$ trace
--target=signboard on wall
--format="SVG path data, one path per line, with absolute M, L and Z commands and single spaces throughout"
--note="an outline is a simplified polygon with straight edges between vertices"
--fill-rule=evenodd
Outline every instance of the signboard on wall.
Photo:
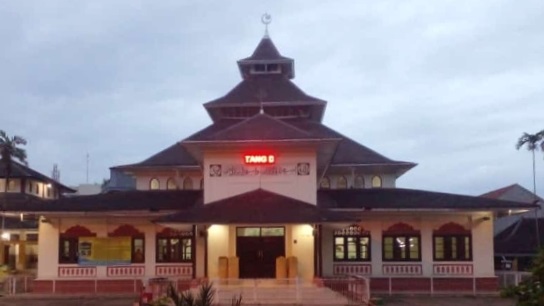
M 105 265 L 126 264 L 130 264 L 131 260 L 132 246 L 132 237 L 80 237 L 78 248 L 79 252 L 78 263 L 82 265 Z
M 296 163 L 298 164 L 284 165 L 277 165 L 279 164 L 269 165 L 270 164 L 256 166 L 251 164 L 232 164 L 228 165 L 218 164 L 211 164 L 209 168 L 209 173 L 210 177 L 221 177 L 244 176 L 257 176 L 261 175 L 266 176 L 292 176 L 290 175 L 306 176 L 310 175 L 310 163 Z

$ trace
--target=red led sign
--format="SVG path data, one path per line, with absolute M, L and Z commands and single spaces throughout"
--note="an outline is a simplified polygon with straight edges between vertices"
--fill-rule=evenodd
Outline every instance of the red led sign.
M 253 155 L 244 155 L 244 162 L 247 164 L 274 164 L 275 162 L 275 155 L 267 154 L 257 154 Z

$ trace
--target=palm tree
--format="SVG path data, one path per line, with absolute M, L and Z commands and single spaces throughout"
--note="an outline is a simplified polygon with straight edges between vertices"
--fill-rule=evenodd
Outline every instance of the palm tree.
M 536 193 L 536 178 L 535 155 L 535 151 L 538 150 L 538 144 L 544 148 L 544 142 L 542 142 L 544 135 L 544 130 L 535 134 L 524 133 L 518 140 L 516 147 L 519 150 L 521 147 L 526 146 L 528 150 L 532 152 L 532 159 L 533 181 L 533 194 L 535 198 L 535 202 L 538 199 Z M 540 235 L 538 223 L 538 207 L 535 211 L 536 236 L 538 248 L 540 249 Z
M 26 151 L 18 146 L 25 145 L 27 143 L 25 139 L 19 136 L 9 137 L 5 131 L 0 130 L 0 164 L 4 166 L 6 174 L 4 190 L 5 195 L 3 205 L 3 212 L 7 206 L 7 196 L 9 181 L 12 171 L 12 162 L 15 158 L 24 164 L 27 165 L 26 157 L 27 159 Z M 1 226 L 2 234 L 4 231 L 4 214 L 2 214 L 2 222 Z
M 543 140 L 544 135 L 544 131 L 534 134 L 523 133 L 523 134 L 518 140 L 516 147 L 519 150 L 521 147 L 526 146 L 528 150 L 532 152 L 533 168 L 533 191 L 536 196 L 536 180 L 535 157 L 535 151 L 538 150 L 538 144 L 544 147 L 544 143 L 539 143 Z

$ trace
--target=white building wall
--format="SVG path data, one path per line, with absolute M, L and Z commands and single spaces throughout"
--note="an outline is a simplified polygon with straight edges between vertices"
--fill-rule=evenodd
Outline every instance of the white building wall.
M 59 238 L 58 220 L 51 220 L 51 223 L 39 222 L 38 257 L 38 262 L 37 279 L 46 279 L 57 278 L 58 274 L 58 266 Z M 56 221 L 56 224 L 52 223 Z
M 152 178 L 158 179 L 159 183 L 159 190 L 167 190 L 167 183 L 169 179 L 173 179 L 176 183 L 178 189 L 182 190 L 184 187 L 183 183 L 186 178 L 190 179 L 192 182 L 192 188 L 189 190 L 197 190 L 201 189 L 200 184 L 202 177 L 202 173 L 192 171 L 188 173 L 170 174 L 166 174 L 163 172 L 151 172 L 139 173 L 135 175 L 136 179 L 136 190 L 150 190 L 150 182 Z
M 486 277 L 491 277 L 495 275 L 494 268 L 494 251 L 493 216 L 490 214 L 480 214 L 473 216 L 472 222 L 473 230 L 473 235 L 474 273 L 479 276 Z
M 207 234 L 208 244 L 208 278 L 218 278 L 219 257 L 224 256 L 228 257 L 230 255 L 229 250 L 229 225 L 213 225 L 208 228 Z
M 210 176 L 210 165 L 220 165 L 223 170 L 232 167 L 243 167 L 252 168 L 265 166 L 244 165 L 243 157 L 245 152 L 240 150 L 229 152 L 205 152 L 204 167 L 204 202 L 208 203 L 240 194 L 261 188 L 309 203 L 316 204 L 316 159 L 315 152 L 310 150 L 304 151 L 284 151 L 280 154 L 276 155 L 276 166 L 286 167 L 290 169 L 296 169 L 298 163 L 310 163 L 310 175 L 297 175 L 297 173 L 291 173 L 280 175 L 232 175 Z
M 456 275 L 468 277 L 494 277 L 493 246 L 493 227 L 491 215 L 482 213 L 466 214 L 422 214 L 418 216 L 414 214 L 393 214 L 387 215 L 383 214 L 375 217 L 366 216 L 366 219 L 359 224 L 365 231 L 369 231 L 371 236 L 371 261 L 349 262 L 344 261 L 334 262 L 333 251 L 333 233 L 335 229 L 341 229 L 342 225 L 324 225 L 322 233 L 323 276 L 330 276 L 334 275 L 334 265 L 347 265 L 358 264 L 371 266 L 371 276 L 379 277 L 384 276 L 383 269 L 383 264 L 394 265 L 421 265 L 422 271 L 421 276 L 429 277 L 434 275 L 433 268 L 434 264 L 447 265 L 473 265 L 473 275 Z M 438 229 L 443 225 L 450 222 L 457 223 L 467 229 L 472 229 L 472 243 L 473 261 L 433 261 L 433 231 Z M 421 261 L 382 261 L 382 235 L 389 227 L 400 222 L 405 223 L 420 231 L 421 237 Z M 483 220 L 487 216 L 490 220 Z
M 291 253 L 288 255 L 297 257 L 298 265 L 298 276 L 303 279 L 310 280 L 314 277 L 314 244 L 313 227 L 307 224 L 291 225 L 291 234 L 290 241 L 286 241 L 287 244 L 291 244 Z
M 346 178 L 347 182 L 347 189 L 354 188 L 354 181 L 357 176 L 363 177 L 364 182 L 364 188 L 372 188 L 372 179 L 375 175 L 379 176 L 382 180 L 382 188 L 396 188 L 396 176 L 391 174 L 377 174 L 373 175 L 361 174 L 356 174 L 356 172 L 353 176 L 350 172 L 345 174 L 329 174 L 324 177 L 329 178 L 331 189 L 338 189 L 338 181 L 342 176 Z
M 177 263 L 156 263 L 156 235 L 161 229 L 160 227 L 146 219 L 134 218 L 121 219 L 119 218 L 58 218 L 56 219 L 50 219 L 46 222 L 40 222 L 39 227 L 39 238 L 38 243 L 39 247 L 38 258 L 38 279 L 45 279 L 58 278 L 59 267 L 78 267 L 78 264 L 58 264 L 59 252 L 59 235 L 75 225 L 83 226 L 92 232 L 96 233 L 96 237 L 108 237 L 108 233 L 112 232 L 120 226 L 126 224 L 130 224 L 145 235 L 145 263 L 134 263 L 128 265 L 141 266 L 145 266 L 145 277 L 152 277 L 156 275 L 156 265 L 177 265 Z M 96 266 L 96 278 L 108 278 L 107 271 L 108 266 Z M 190 225 L 184 225 L 177 230 L 189 231 L 192 229 Z

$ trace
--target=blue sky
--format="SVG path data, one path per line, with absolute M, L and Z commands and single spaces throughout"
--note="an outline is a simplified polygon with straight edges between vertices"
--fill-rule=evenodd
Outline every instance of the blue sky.
M 281 53 L 296 60 L 296 84 L 307 93 L 328 101 L 324 124 L 393 159 L 417 162 L 418 166 L 399 179 L 397 186 L 477 195 L 516 182 L 531 189 L 532 184 L 530 152 L 515 149 L 516 140 L 524 132 L 534 133 L 544 128 L 544 1 L 248 1 L 7 1 L 0 8 L 0 104 L 0 129 L 27 137 L 30 166 L 49 175 L 55 162 L 60 166 L 62 182 L 72 185 L 85 182 L 85 155 L 90 154 L 90 182 L 100 182 L 109 175 L 109 166 L 138 162 L 193 133 L 211 122 L 201 104 L 223 95 L 240 81 L 235 61 L 250 55 L 263 35 L 260 17 L 265 11 L 271 13 L 270 35 Z M 537 152 L 538 189 L 544 190 L 544 154 Z

